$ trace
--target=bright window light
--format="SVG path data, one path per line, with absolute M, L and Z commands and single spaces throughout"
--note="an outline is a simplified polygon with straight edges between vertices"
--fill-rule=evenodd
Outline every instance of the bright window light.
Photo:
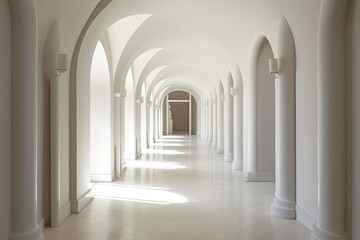
M 126 162 L 126 167 L 130 168 L 134 168 L 153 169 L 161 169 L 170 170 L 183 169 L 186 167 L 176 162 L 157 162 L 145 161 L 141 161 L 135 160 L 137 161 L 130 161 Z
M 105 184 L 97 184 L 93 186 L 92 191 L 94 198 L 106 199 L 122 201 L 137 202 L 143 203 L 162 204 L 179 204 L 188 202 L 187 198 L 179 194 L 168 191 L 155 188 L 152 189 L 148 187 L 132 186 L 127 185 Z

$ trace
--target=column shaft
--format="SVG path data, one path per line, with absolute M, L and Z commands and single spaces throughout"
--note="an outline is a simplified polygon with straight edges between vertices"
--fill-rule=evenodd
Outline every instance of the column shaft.
M 242 132 L 243 126 L 243 116 L 242 95 L 242 91 L 241 91 L 234 96 L 234 160 L 232 165 L 232 169 L 235 170 L 243 170 L 243 130 Z
M 36 132 L 37 94 L 36 90 L 37 84 L 37 27 L 36 6 L 34 0 L 25 1 L 19 0 L 9 1 L 11 9 L 12 25 L 12 41 L 13 45 L 12 54 L 13 59 L 12 98 L 12 220 L 11 239 L 43 239 L 43 236 L 37 224 L 37 160 L 36 147 L 37 143 Z
M 230 87 L 227 87 L 226 94 L 226 98 L 225 102 L 226 108 L 226 116 L 225 121 L 226 119 L 225 130 L 225 139 L 226 137 L 225 146 L 225 158 L 224 160 L 229 162 L 233 161 L 234 155 L 233 157 L 234 141 L 233 143 L 234 137 L 233 118 L 233 97 L 230 93 Z
M 348 1 L 327 0 L 321 2 L 319 23 L 318 50 L 319 55 L 318 60 L 318 188 L 319 194 L 318 205 L 318 221 L 313 230 L 311 238 L 320 240 L 331 239 L 342 240 L 347 239 L 346 233 L 345 168 L 346 158 L 345 147 L 345 98 L 346 68 L 345 64 L 347 7 Z

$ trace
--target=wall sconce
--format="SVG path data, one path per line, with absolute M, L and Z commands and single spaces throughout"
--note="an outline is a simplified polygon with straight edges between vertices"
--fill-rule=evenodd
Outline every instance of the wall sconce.
M 152 106 L 152 102 L 150 100 L 147 104 L 148 107 L 151 107 Z
M 59 54 L 58 53 L 57 58 L 56 66 L 57 74 L 55 75 L 60 76 L 65 72 L 68 70 L 68 55 L 66 54 Z
M 275 78 L 278 78 L 279 76 L 279 72 L 280 68 L 279 63 L 279 59 L 277 58 L 272 58 L 270 59 L 269 60 L 269 71 L 270 73 L 275 75 Z

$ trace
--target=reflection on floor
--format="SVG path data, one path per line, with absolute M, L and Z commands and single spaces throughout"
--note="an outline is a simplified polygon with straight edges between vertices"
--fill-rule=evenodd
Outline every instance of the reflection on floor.
M 270 206 L 274 193 L 274 183 L 242 183 L 240 173 L 231 172 L 231 163 L 223 162 L 223 155 L 218 155 L 196 136 L 167 136 L 152 146 L 151 150 L 145 151 L 141 161 L 128 162 L 126 170 L 122 178 L 113 183 L 96 184 L 93 188 L 94 201 L 79 214 L 70 216 L 59 228 L 47 228 L 45 232 L 45 239 L 110 240 L 114 239 L 135 240 L 213 240 L 217 239 L 226 240 L 238 239 L 243 240 L 302 240 L 309 239 L 310 233 L 305 227 L 295 221 L 284 220 L 270 217 Z M 177 146 L 168 143 L 182 143 Z

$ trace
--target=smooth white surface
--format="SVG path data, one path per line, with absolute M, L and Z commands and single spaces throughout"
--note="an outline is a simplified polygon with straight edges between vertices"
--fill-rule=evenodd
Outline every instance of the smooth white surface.
M 271 217 L 270 212 L 270 206 L 274 189 L 274 183 L 243 183 L 240 174 L 232 173 L 231 164 L 223 164 L 222 155 L 217 154 L 197 137 L 181 136 L 166 136 L 158 141 L 152 148 L 153 153 L 144 153 L 141 161 L 127 162 L 135 164 L 129 165 L 120 180 L 110 184 L 95 185 L 94 190 L 95 200 L 78 215 L 73 215 L 69 218 L 59 228 L 46 228 L 45 235 L 46 240 L 61 239 L 76 239 L 81 240 L 104 239 L 145 240 L 194 239 L 223 240 L 247 239 L 288 240 L 303 240 L 309 238 L 309 230 L 294 220 L 284 220 Z M 170 155 L 156 154 L 156 150 L 169 151 L 176 150 L 184 153 L 180 155 Z M 166 143 L 173 143 L 176 141 L 184 146 L 167 146 Z
M 276 149 L 275 153 L 276 177 L 276 190 L 272 210 L 273 215 L 278 217 L 290 219 L 295 219 L 296 215 L 295 207 L 296 203 L 296 144 L 295 140 L 296 136 L 295 129 L 295 63 L 295 50 L 293 36 L 290 28 L 285 18 L 281 18 L 279 25 L 278 55 L 281 67 L 279 75 L 275 82 L 275 145 Z
M 39 240 L 43 238 L 42 232 L 38 226 L 38 210 L 38 193 L 41 196 L 41 189 L 39 193 L 37 187 L 39 175 L 37 175 L 38 158 L 37 145 L 37 81 L 38 75 L 37 68 L 38 64 L 37 39 L 37 27 L 36 6 L 35 1 L 22 1 L 15 0 L 10 2 L 12 18 L 12 42 L 13 50 L 12 59 L 13 63 L 12 82 L 12 167 L 12 189 L 11 194 L 12 198 L 11 233 L 10 239 L 17 240 L 28 239 Z
M 232 162 L 234 159 L 234 154 L 233 156 L 234 148 L 234 115 L 233 110 L 234 112 L 233 101 L 234 103 L 233 97 L 230 93 L 230 88 L 233 87 L 234 82 L 230 72 L 227 77 L 225 92 L 226 96 L 225 97 L 225 124 L 224 122 L 225 130 L 225 137 L 224 150 L 225 156 L 224 160 L 227 162 Z
M 346 97 L 345 93 L 346 85 L 346 67 L 345 63 L 346 57 L 346 29 L 348 1 L 342 1 L 331 0 L 321 3 L 321 8 L 319 21 L 318 78 L 318 119 L 318 149 L 319 153 L 318 158 L 319 173 L 318 171 L 319 204 L 317 224 L 313 227 L 312 236 L 313 239 L 325 240 L 330 238 L 342 240 L 347 239 L 346 226 L 346 165 L 344 160 L 346 157 Z M 332 24 L 332 20 L 336 22 L 336 25 Z

